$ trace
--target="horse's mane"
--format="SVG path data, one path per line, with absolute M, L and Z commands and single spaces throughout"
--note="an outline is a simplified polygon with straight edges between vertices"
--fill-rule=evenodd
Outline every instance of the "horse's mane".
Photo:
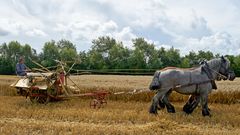
M 214 67 L 221 64 L 222 60 L 221 58 L 217 58 L 207 61 L 208 65 L 212 67 Z M 228 58 L 224 58 L 226 61 L 228 65 L 227 66 L 231 65 L 230 64 L 230 62 Z
M 164 71 L 170 69 L 174 69 L 187 70 L 194 70 L 199 67 L 186 68 L 172 67 L 166 67 L 162 69 L 159 71 Z
M 221 58 L 217 58 L 207 61 L 208 65 L 214 67 L 217 65 L 221 64 Z M 200 66 L 202 65 L 200 65 L 196 67 L 186 68 L 172 67 L 166 67 L 162 69 L 160 69 L 160 71 L 164 71 L 169 69 L 173 69 L 188 70 L 194 70 L 198 68 Z M 223 58 L 227 61 L 228 64 L 231 62 L 227 59 L 229 58 Z

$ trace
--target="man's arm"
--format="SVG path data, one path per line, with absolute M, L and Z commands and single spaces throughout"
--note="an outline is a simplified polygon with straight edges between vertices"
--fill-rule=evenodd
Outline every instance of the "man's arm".
M 25 72 L 28 72 L 32 70 L 24 64 L 24 68 Z

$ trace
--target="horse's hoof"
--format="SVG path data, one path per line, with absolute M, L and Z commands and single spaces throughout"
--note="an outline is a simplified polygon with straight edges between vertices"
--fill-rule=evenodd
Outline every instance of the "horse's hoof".
M 149 110 L 149 113 L 152 114 L 157 114 L 157 109 L 154 108 L 156 107 L 151 106 Z
M 211 117 L 211 115 L 208 110 L 209 109 L 205 110 L 202 110 L 202 114 L 203 116 L 207 116 Z
M 192 112 L 193 111 L 187 110 L 182 110 L 187 114 L 191 114 Z
M 175 113 L 175 109 L 173 108 L 169 109 L 167 109 L 168 113 Z
M 157 107 L 157 110 L 163 110 L 165 108 L 160 107 Z
M 187 114 L 191 114 L 193 111 L 193 109 L 187 108 L 183 108 L 183 111 Z
M 159 105 L 161 109 L 164 109 L 165 108 L 165 104 L 163 102 L 159 101 Z
M 157 115 L 158 114 L 157 111 L 149 111 L 150 115 L 151 114 Z
M 157 110 L 161 110 L 165 108 L 166 107 L 159 106 L 161 107 L 157 107 Z
M 189 112 L 190 105 L 184 105 L 183 110 L 183 111 L 187 113 L 187 114 L 191 112 Z
M 210 114 L 206 115 L 203 115 L 204 117 L 209 116 L 207 117 L 212 117 L 212 115 Z

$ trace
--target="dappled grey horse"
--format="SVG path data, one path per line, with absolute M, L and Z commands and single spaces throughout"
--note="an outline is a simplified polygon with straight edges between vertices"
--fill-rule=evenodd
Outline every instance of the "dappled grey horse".
M 182 69 L 173 67 L 169 67 L 162 70 L 156 71 L 150 85 L 150 90 L 157 90 L 157 94 L 153 97 L 152 104 L 150 108 L 150 113 L 157 114 L 158 103 L 162 108 L 166 105 L 168 112 L 173 113 L 176 111 L 169 101 L 168 98 L 172 91 L 175 91 L 179 93 L 185 94 L 192 95 L 189 100 L 182 109 L 187 113 L 191 113 L 195 108 L 201 100 L 202 112 L 202 116 L 209 116 L 210 114 L 208 107 L 208 95 L 213 89 L 217 89 L 215 82 L 215 80 L 220 78 L 225 79 L 234 80 L 235 76 L 234 72 L 230 70 L 230 62 L 227 58 L 221 57 L 222 58 L 217 58 L 203 63 L 202 65 L 197 68 L 186 69 Z

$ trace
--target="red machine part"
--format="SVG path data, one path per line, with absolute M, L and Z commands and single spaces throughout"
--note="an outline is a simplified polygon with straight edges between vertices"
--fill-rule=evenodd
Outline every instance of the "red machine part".
M 90 103 L 90 108 L 97 109 L 104 107 L 105 104 L 107 104 L 107 100 L 106 99 L 107 95 L 111 94 L 110 93 L 105 91 L 96 91 L 98 92 L 87 93 L 85 93 L 89 95 L 87 96 L 92 96 L 93 98 Z
M 65 84 L 65 76 L 64 72 L 61 72 L 59 76 L 60 82 L 63 84 Z
M 30 88 L 29 95 L 28 93 L 31 102 L 37 102 L 43 104 L 45 104 L 49 102 L 50 98 L 47 94 L 48 93 L 44 93 L 44 91 L 40 90 L 39 89 L 39 88 L 35 86 L 31 86 Z

